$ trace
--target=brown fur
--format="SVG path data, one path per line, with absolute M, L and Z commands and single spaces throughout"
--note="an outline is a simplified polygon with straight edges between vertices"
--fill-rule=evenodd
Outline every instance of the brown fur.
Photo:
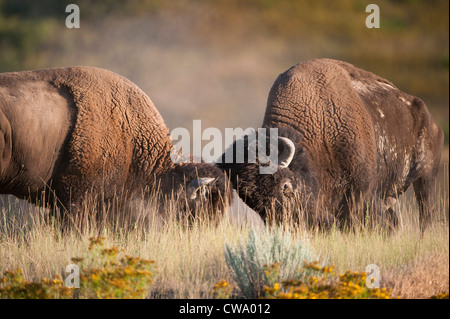
M 302 144 L 309 162 L 314 166 L 314 171 L 319 173 L 318 182 L 324 207 L 329 209 L 344 224 L 350 224 L 355 211 L 377 195 L 385 200 L 392 219 L 392 223 L 396 225 L 396 217 L 392 209 L 392 204 L 397 196 L 404 192 L 412 182 L 420 205 L 420 218 L 422 230 L 429 224 L 433 208 L 432 189 L 437 174 L 443 143 L 443 133 L 434 120 L 422 100 L 399 90 L 390 82 L 374 74 L 355 67 L 345 62 L 327 59 L 318 59 L 297 64 L 279 76 L 273 85 L 269 94 L 263 127 L 278 127 L 289 128 L 300 133 L 303 137 Z
M 315 173 L 312 170 L 312 165 L 308 162 L 301 145 L 302 136 L 291 129 L 280 128 L 277 135 L 289 138 L 296 146 L 294 159 L 290 164 L 288 168 L 279 168 L 272 174 L 260 174 L 260 167 L 263 166 L 257 157 L 256 162 L 249 161 L 249 143 L 248 136 L 243 136 L 243 163 L 237 162 L 237 153 L 241 151 L 237 145 L 238 141 L 232 144 L 221 157 L 221 161 L 216 165 L 226 173 L 234 187 L 243 201 L 260 215 L 260 217 L 265 221 L 273 208 L 276 212 L 275 218 L 281 221 L 280 216 L 285 204 L 293 199 L 295 193 L 307 196 L 307 194 L 316 193 Z M 315 203 L 312 197 L 307 199 L 302 197 L 302 202 L 313 210 Z M 234 156 L 230 164 L 226 162 L 226 153 L 229 152 Z M 270 139 L 268 135 L 266 138 L 266 150 L 270 150 Z M 258 155 L 259 144 L 257 145 L 255 150 Z M 282 151 L 280 143 L 278 152 Z
M 161 177 L 177 168 L 179 175 L 184 172 L 170 160 L 170 150 L 172 146 L 168 130 L 162 118 L 149 97 L 132 82 L 112 72 L 98 68 L 77 66 L 73 67 L 0 74 L 0 131 L 4 136 L 0 136 L 0 193 L 9 193 L 18 196 L 36 198 L 46 185 L 50 186 L 63 206 L 67 208 L 71 205 L 78 209 L 86 193 L 104 192 L 106 197 L 111 196 L 122 187 L 128 192 L 139 191 L 147 186 L 152 187 Z M 203 173 L 209 176 L 207 170 L 203 169 Z

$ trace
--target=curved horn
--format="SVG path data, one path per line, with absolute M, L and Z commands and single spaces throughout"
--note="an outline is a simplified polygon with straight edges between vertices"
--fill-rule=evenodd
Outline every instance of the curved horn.
M 205 177 L 200 177 L 192 180 L 187 186 L 186 194 L 187 192 L 187 197 L 191 199 L 195 199 L 197 195 L 196 194 L 197 190 L 204 186 L 208 185 L 209 184 L 214 181 L 215 181 L 215 178 Z
M 295 146 L 293 142 L 288 138 L 284 137 L 278 137 L 278 139 L 279 143 L 283 144 L 283 149 L 281 153 L 279 153 L 278 158 L 278 163 L 279 168 L 285 168 L 289 166 L 294 156 L 295 152 Z

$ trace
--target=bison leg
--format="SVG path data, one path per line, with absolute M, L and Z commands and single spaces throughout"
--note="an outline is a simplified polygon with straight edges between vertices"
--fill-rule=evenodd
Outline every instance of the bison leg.
M 387 196 L 384 202 L 383 208 L 384 212 L 383 216 L 384 218 L 385 216 L 387 225 L 391 231 L 397 229 L 399 223 L 399 219 L 397 214 L 395 210 L 394 211 L 394 206 L 397 201 L 397 199 L 391 196 Z
M 414 191 L 419 207 L 419 221 L 422 234 L 430 224 L 433 216 L 435 207 L 433 192 L 436 180 L 439 170 L 439 166 L 443 145 L 443 134 L 441 129 L 436 132 L 435 145 L 428 152 L 425 156 L 424 162 L 432 163 L 429 165 L 424 165 L 425 169 L 421 173 L 417 179 L 413 183 Z
M 421 232 L 424 232 L 426 228 L 430 225 L 434 211 L 433 185 L 435 181 L 435 177 L 425 178 L 419 177 L 413 184 L 415 194 L 419 207 L 419 220 L 420 228 Z
M 84 205 L 85 207 L 85 194 L 81 192 L 75 187 L 71 187 L 71 185 L 79 185 L 74 183 L 74 179 L 70 179 L 70 182 L 58 180 L 53 182 L 52 203 L 58 210 L 54 212 L 59 214 L 54 216 L 60 223 L 63 229 L 69 229 L 73 227 L 78 228 L 82 225 L 85 218 Z
M 352 190 L 348 190 L 345 194 L 340 204 L 339 205 L 337 217 L 341 230 L 352 230 L 356 226 L 358 221 L 362 225 L 364 222 L 365 211 L 369 208 L 365 207 L 366 199 L 369 198 L 368 192 L 359 192 Z
M 356 226 L 365 224 L 366 215 L 372 210 L 373 202 L 373 191 L 374 193 L 373 184 L 369 181 L 372 179 L 368 178 L 366 179 L 362 179 L 355 182 L 353 187 L 348 188 L 339 204 L 337 218 L 339 221 L 341 229 L 352 229 Z M 369 176 L 372 172 L 370 169 L 366 170 L 366 175 Z
M 351 226 L 351 210 L 352 212 L 351 206 L 351 202 L 353 202 L 351 192 L 346 192 L 344 196 L 338 206 L 338 210 L 336 216 L 339 223 L 339 226 L 341 230 L 343 230 L 347 227 Z

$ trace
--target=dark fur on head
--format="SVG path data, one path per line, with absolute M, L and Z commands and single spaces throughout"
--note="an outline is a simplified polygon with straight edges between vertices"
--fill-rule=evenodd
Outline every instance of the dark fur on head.
M 213 165 L 206 163 L 184 163 L 177 165 L 163 176 L 161 186 L 162 194 L 169 194 L 177 199 L 183 211 L 188 210 L 194 215 L 201 207 L 208 207 L 208 211 L 211 212 L 219 217 L 223 214 L 226 207 L 230 201 L 230 193 L 227 189 L 227 185 L 224 173 L 218 168 Z M 203 186 L 199 186 L 194 180 L 208 180 L 207 184 Z M 190 193 L 189 190 L 194 191 Z
M 249 162 L 249 156 L 248 151 L 249 141 L 248 136 L 244 136 L 244 163 L 236 163 L 236 141 L 222 156 L 222 163 L 217 164 L 230 178 L 233 186 L 245 203 L 253 209 L 264 219 L 266 218 L 269 210 L 274 207 L 276 217 L 284 203 L 294 198 L 296 192 L 307 192 L 313 194 L 316 188 L 316 183 L 303 147 L 302 146 L 302 136 L 297 132 L 287 127 L 278 128 L 278 137 L 288 137 L 295 145 L 295 154 L 291 162 L 288 167 L 282 168 L 278 167 L 277 171 L 272 174 L 260 174 L 260 167 L 266 164 L 262 164 L 256 156 L 256 163 Z M 233 163 L 225 163 L 225 153 L 233 151 Z M 278 149 L 278 154 L 283 153 L 283 144 L 279 142 Z M 270 150 L 269 143 L 269 134 L 266 132 L 267 140 L 266 150 Z M 258 145 L 256 149 L 258 155 Z

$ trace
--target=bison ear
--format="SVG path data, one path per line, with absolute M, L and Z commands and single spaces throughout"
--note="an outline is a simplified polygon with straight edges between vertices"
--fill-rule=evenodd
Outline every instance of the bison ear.
M 187 191 L 186 189 L 187 197 L 191 199 L 195 199 L 197 196 L 197 191 L 203 187 L 211 183 L 216 180 L 215 178 L 205 177 L 200 177 L 192 180 L 187 186 Z
M 292 161 L 293 158 L 295 153 L 295 146 L 293 142 L 288 138 L 284 137 L 278 137 L 278 147 L 279 151 L 278 158 L 278 167 L 281 168 L 285 168 L 289 166 Z

